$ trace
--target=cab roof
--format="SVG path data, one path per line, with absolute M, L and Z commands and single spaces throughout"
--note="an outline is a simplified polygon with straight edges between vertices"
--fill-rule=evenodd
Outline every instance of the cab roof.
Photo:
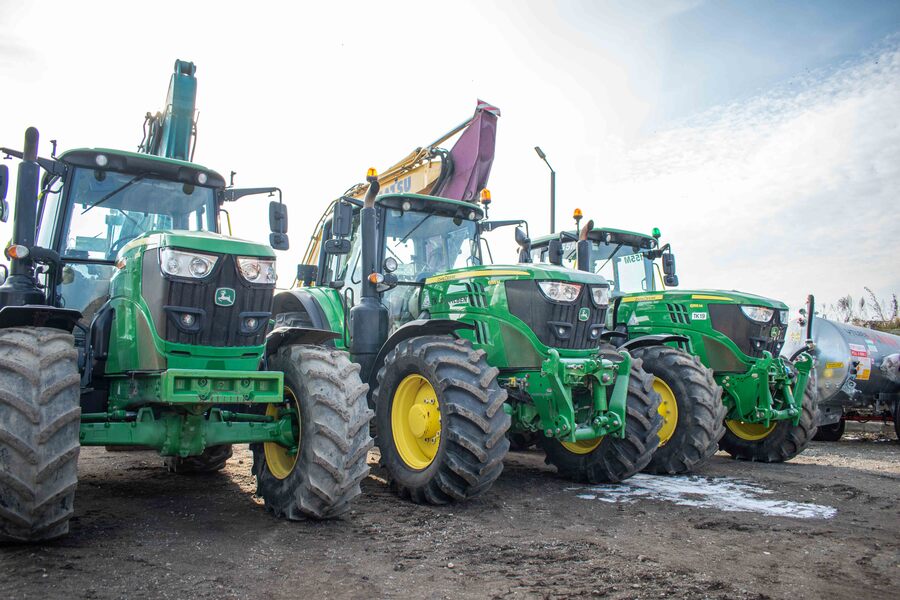
M 203 185 L 208 187 L 225 188 L 225 180 L 220 174 L 199 164 L 181 160 L 134 152 L 103 148 L 77 148 L 63 153 L 57 160 L 66 164 L 87 168 L 133 173 L 148 172 L 155 173 L 165 178 L 180 181 L 187 183 L 199 184 L 196 178 L 198 173 L 205 173 L 208 179 Z M 106 156 L 108 163 L 104 166 L 99 166 L 96 161 L 98 155 Z
M 658 240 L 651 236 L 636 232 L 612 228 L 595 228 L 588 233 L 588 238 L 593 241 L 603 242 L 607 241 L 607 235 L 610 243 L 620 243 L 646 249 L 652 249 L 658 247 Z M 548 244 L 550 240 L 557 239 L 560 235 L 558 234 L 539 237 L 532 242 L 532 247 L 539 247 Z M 577 238 L 577 231 L 566 231 L 565 234 L 572 237 L 573 240 Z
M 481 220 L 484 216 L 483 209 L 476 203 L 412 193 L 390 193 L 378 197 L 375 203 L 390 208 L 403 209 L 403 204 L 408 201 L 411 207 L 407 210 L 425 211 L 430 210 L 450 216 L 463 216 L 459 214 L 474 211 L 474 220 Z

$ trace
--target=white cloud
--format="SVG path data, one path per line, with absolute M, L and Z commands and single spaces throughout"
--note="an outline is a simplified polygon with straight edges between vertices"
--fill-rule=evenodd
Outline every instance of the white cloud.
M 827 74 L 817 74 L 796 85 L 696 116 L 683 125 L 655 135 L 628 149 L 615 164 L 595 164 L 599 196 L 608 199 L 609 216 L 598 220 L 645 229 L 657 223 L 678 251 L 682 285 L 740 289 L 784 299 L 796 307 L 809 291 L 828 301 L 868 285 L 883 297 L 900 287 L 896 240 L 900 194 L 900 125 L 895 114 L 900 102 L 900 48 L 894 40 L 888 47 Z

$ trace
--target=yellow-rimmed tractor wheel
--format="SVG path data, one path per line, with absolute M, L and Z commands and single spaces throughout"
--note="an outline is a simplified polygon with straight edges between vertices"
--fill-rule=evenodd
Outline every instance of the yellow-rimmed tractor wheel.
M 469 499 L 484 493 L 500 475 L 509 444 L 506 434 L 511 422 L 503 407 L 507 394 L 497 383 L 498 370 L 487 364 L 484 351 L 473 349 L 470 342 L 446 336 L 420 336 L 401 341 L 387 356 L 377 375 L 377 385 L 373 394 L 376 412 L 378 446 L 393 489 L 401 496 L 418 503 L 441 504 Z
M 267 407 L 266 414 L 278 418 L 291 418 L 297 445 L 289 449 L 273 442 L 252 444 L 253 458 L 253 472 L 257 479 L 257 495 L 263 499 L 267 509 L 277 516 L 295 520 L 308 518 L 327 519 L 340 516 L 349 510 L 350 502 L 361 493 L 360 483 L 368 474 L 367 453 L 374 444 L 369 434 L 369 424 L 373 414 L 367 404 L 368 385 L 361 383 L 358 365 L 351 362 L 347 353 L 330 348 L 311 345 L 294 344 L 281 347 L 269 361 L 269 370 L 284 372 L 284 403 Z
M 725 432 L 723 421 L 726 414 L 726 408 L 722 401 L 722 389 L 715 382 L 712 371 L 703 365 L 698 357 L 673 347 L 657 345 L 639 348 L 631 351 L 632 356 L 642 359 L 644 370 L 654 377 L 653 388 L 661 396 L 660 413 L 664 421 L 659 433 L 660 445 L 644 471 L 656 474 L 679 474 L 689 472 L 703 465 L 718 449 L 718 443 Z
M 815 416 L 817 409 L 817 396 L 815 379 L 810 376 L 804 393 L 800 420 L 796 426 L 789 420 L 773 422 L 768 425 L 732 420 L 725 420 L 725 434 L 719 442 L 719 447 L 736 459 L 763 462 L 782 462 L 790 459 L 803 451 L 816 434 Z
M 640 359 L 633 359 L 628 384 L 626 411 L 625 438 L 614 435 L 607 435 L 597 439 L 572 442 L 562 442 L 555 439 L 542 436 L 538 440 L 546 455 L 546 462 L 555 466 L 561 476 L 577 481 L 591 483 L 617 483 L 642 470 L 649 462 L 659 443 L 658 433 L 662 423 L 662 418 L 659 413 L 659 396 L 652 388 L 653 377 L 643 370 Z M 617 361 L 619 354 L 611 349 L 603 351 L 605 356 Z

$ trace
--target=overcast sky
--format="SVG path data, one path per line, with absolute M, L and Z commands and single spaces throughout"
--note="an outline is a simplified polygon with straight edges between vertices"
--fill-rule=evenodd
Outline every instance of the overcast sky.
M 682 287 L 738 289 L 783 299 L 796 308 L 811 291 L 824 303 L 871 286 L 881 298 L 900 290 L 896 237 L 900 226 L 900 2 L 453 2 L 443 3 L 341 2 L 275 5 L 265 2 L 28 2 L 0 0 L 0 145 L 21 148 L 24 127 L 35 124 L 42 132 L 42 155 L 49 155 L 49 139 L 58 139 L 61 150 L 85 146 L 136 149 L 145 112 L 161 110 L 175 58 L 197 63 L 199 134 L 195 160 L 224 174 L 235 169 L 239 186 L 278 185 L 290 207 L 291 250 L 279 255 L 282 276 L 288 279 L 317 218 L 328 202 L 362 177 L 369 166 L 384 168 L 469 116 L 478 97 L 502 108 L 491 186 L 493 218 L 528 218 L 534 236 L 548 231 L 549 173 L 532 149 L 540 144 L 557 173 L 558 223 L 567 224 L 575 206 L 603 225 L 649 232 L 656 225 L 675 249 Z M 247 199 L 232 212 L 236 235 L 262 240 L 268 231 L 261 198 Z M 514 257 L 511 230 L 505 256 Z M 2 224 L 0 234 L 7 240 L 10 224 Z

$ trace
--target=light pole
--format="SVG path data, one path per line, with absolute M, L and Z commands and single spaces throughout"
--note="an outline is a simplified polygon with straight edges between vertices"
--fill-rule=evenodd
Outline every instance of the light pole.
M 543 160 L 550 170 L 551 175 L 550 182 L 550 232 L 551 234 L 555 233 L 555 179 L 556 173 L 548 161 L 546 156 L 539 146 L 535 146 L 535 150 L 538 156 Z

